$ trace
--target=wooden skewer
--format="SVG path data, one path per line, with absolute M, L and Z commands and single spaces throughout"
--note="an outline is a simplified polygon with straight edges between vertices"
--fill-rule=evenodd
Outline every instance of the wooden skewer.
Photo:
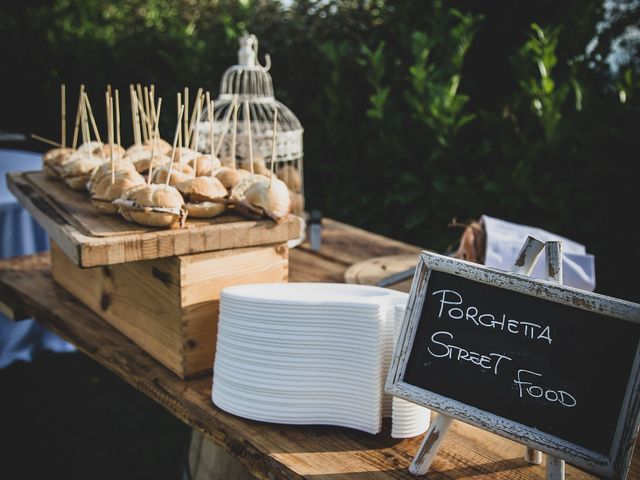
M 120 118 L 119 97 L 119 93 L 118 89 L 115 89 L 115 108 L 116 130 L 116 135 L 117 137 L 116 141 L 117 145 L 121 146 L 121 137 Z
M 183 99 L 183 103 L 185 107 L 185 111 L 183 117 L 183 147 L 187 147 L 188 143 L 187 135 L 188 137 L 189 115 L 189 87 L 184 87 Z
M 166 184 L 168 185 L 172 172 L 172 166 L 175 159 L 176 149 L 178 142 L 178 138 L 181 131 L 181 122 L 184 111 L 184 105 L 180 105 L 179 109 L 178 118 L 176 129 L 174 136 L 172 150 L 171 162 L 170 163 L 168 173 L 166 180 Z
M 229 126 L 230 120 L 234 107 L 236 100 L 237 102 L 237 97 L 234 97 L 234 99 L 226 114 L 225 113 L 225 118 L 223 127 L 222 132 L 215 151 L 215 156 L 218 157 L 222 146 L 224 137 L 226 134 Z
M 189 123 L 189 88 L 184 86 L 184 91 L 183 100 L 185 107 L 185 111 L 183 117 L 183 133 L 184 131 L 183 140 L 183 147 L 188 147 L 188 133 L 189 127 L 188 129 Z
M 197 113 L 196 118 L 196 125 L 198 125 L 200 121 L 201 113 L 202 109 L 200 103 L 198 103 Z M 197 175 L 198 157 L 197 154 L 194 160 L 194 179 Z M 197 145 L 194 145 L 193 148 L 196 153 L 197 153 Z M 197 133 L 196 131 L 195 137 L 197 137 Z
M 151 118 L 155 118 L 156 113 L 155 108 L 155 88 L 153 84 L 151 84 L 149 88 L 150 105 L 151 111 L 150 110 Z
M 115 165 L 113 151 L 113 110 L 113 101 L 110 95 L 108 89 L 105 93 L 106 106 L 107 122 L 107 134 L 110 151 L 111 182 L 112 186 L 115 181 Z
M 80 91 L 77 110 L 74 129 L 72 145 L 72 149 L 77 149 L 78 131 L 80 126 L 81 112 L 83 99 L 84 89 L 84 83 L 80 87 Z
M 254 171 L 253 145 L 252 143 L 252 130 L 251 123 L 250 110 L 248 101 L 244 101 L 245 118 L 245 122 L 247 131 L 248 143 L 249 156 L 250 164 L 250 171 L 253 175 Z
M 193 149 L 197 150 L 197 143 L 199 140 L 199 132 L 198 128 L 200 123 L 201 116 L 196 122 L 196 125 L 193 132 L 192 139 Z M 200 101 L 198 107 L 201 111 L 205 108 L 205 96 L 201 94 Z
M 83 96 L 83 100 L 82 105 L 83 103 L 82 113 L 83 135 L 83 144 L 91 141 L 91 136 L 89 128 L 89 123 L 87 109 L 87 96 L 86 91 Z M 89 158 L 93 161 L 93 154 L 92 150 L 89 150 Z
M 211 176 L 214 177 L 214 167 L 213 169 L 215 155 L 214 152 L 214 144 L 215 146 L 214 137 L 214 122 L 213 124 L 214 116 L 213 114 L 214 110 L 214 101 L 210 100 L 210 95 L 207 91 L 208 111 L 209 132 L 210 138 L 210 144 L 211 170 Z
M 141 123 L 143 126 L 142 130 L 145 141 L 146 142 L 150 141 L 153 133 L 153 118 L 147 115 L 142 107 L 143 103 L 142 99 L 138 98 L 137 102 L 139 109 L 138 111 L 141 119 Z M 145 135 L 145 131 L 148 133 Z
M 141 85 L 139 83 L 136 85 L 137 97 L 136 101 L 138 108 L 138 119 L 139 117 L 142 133 L 142 138 L 146 144 L 148 138 L 148 124 L 143 123 L 143 119 L 141 113 L 144 114 L 144 109 L 143 105 L 144 105 Z
M 198 129 L 200 122 L 202 109 L 204 105 L 204 96 L 201 95 L 200 100 L 195 106 L 194 111 L 198 113 L 195 117 L 195 121 L 191 130 L 190 141 L 190 148 L 198 153 L 198 146 L 199 134 Z
M 187 134 L 186 145 L 188 148 L 192 148 L 193 143 L 192 136 L 193 136 L 197 110 L 200 105 L 200 101 L 202 94 L 203 89 L 201 87 L 197 92 L 196 98 L 193 105 L 192 116 L 190 120 L 188 132 Z M 185 99 L 185 103 L 187 102 Z
M 207 110 L 207 120 L 210 128 L 209 131 L 209 140 L 211 141 L 212 137 L 211 134 L 212 132 L 211 127 L 212 127 L 210 115 L 211 99 L 210 93 L 211 92 L 207 91 L 205 97 L 206 97 L 205 101 Z M 210 153 L 212 157 L 213 155 L 213 145 L 211 142 L 210 147 Z
M 231 159 L 234 171 L 236 168 L 236 151 L 237 129 L 238 103 L 237 98 L 234 104 L 234 112 L 233 127 L 232 136 L 231 155 Z
M 143 138 L 143 133 L 144 129 L 142 127 L 142 119 L 140 113 L 140 106 L 137 95 L 134 90 L 134 96 L 135 114 L 136 124 L 135 124 L 137 135 L 137 140 L 139 145 L 142 144 Z
M 115 181 L 116 161 L 114 151 L 115 140 L 116 132 L 114 126 L 114 118 L 115 114 L 114 109 L 114 97 L 110 95 L 109 100 L 109 110 L 110 114 L 109 125 L 111 131 L 110 144 L 110 148 L 112 167 L 112 183 L 116 182 Z
M 66 148 L 66 99 L 65 84 L 62 84 L 61 87 L 61 146 Z
M 90 103 L 90 102 L 86 93 L 85 91 L 85 100 L 91 123 L 94 133 L 95 136 L 98 142 L 102 143 L 101 139 L 95 120 Z
M 152 107 L 150 105 L 149 91 L 147 86 L 143 86 L 144 96 L 143 98 L 144 102 L 144 111 L 145 115 L 148 120 L 147 125 L 149 138 L 151 139 L 154 125 L 153 124 L 153 120 L 156 118 L 152 111 Z
M 273 179 L 274 171 L 274 166 L 276 161 L 277 149 L 277 124 L 278 110 L 277 105 L 274 109 L 273 137 L 272 142 L 272 151 L 271 164 L 270 187 Z
M 139 130 L 139 125 L 137 119 L 137 114 L 136 116 L 137 111 L 136 96 L 135 96 L 133 84 L 130 84 L 129 88 L 130 92 L 131 116 L 132 124 L 133 140 L 133 144 L 137 145 L 140 143 L 139 136 L 139 132 L 140 131 L 136 132 L 138 126 Z
M 180 120 L 177 127 L 178 129 L 178 145 L 182 146 L 183 142 L 182 137 L 183 139 L 182 130 L 182 122 L 181 124 L 182 115 L 180 112 L 184 113 L 184 109 L 183 109 L 181 93 L 179 91 L 177 94 L 177 104 L 178 118 L 180 118 Z
M 38 135 L 33 133 L 29 135 L 31 136 L 30 137 L 38 141 L 51 145 L 55 147 L 61 147 L 62 145 L 54 141 Z
M 152 142 L 151 157 L 148 176 L 147 183 L 148 184 L 152 183 L 151 182 L 154 159 L 155 150 L 155 146 L 157 142 L 158 131 L 159 121 L 161 111 L 162 99 L 163 98 L 159 97 L 158 102 L 157 114 L 155 119 L 155 123 L 154 134 L 152 138 Z
M 90 141 L 90 133 L 88 123 L 88 119 L 86 103 L 86 93 L 84 93 L 82 103 L 82 140 L 83 144 Z

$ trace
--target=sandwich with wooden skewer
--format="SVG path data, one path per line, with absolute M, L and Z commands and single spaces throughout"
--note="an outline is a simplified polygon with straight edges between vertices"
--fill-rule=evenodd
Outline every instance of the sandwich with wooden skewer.
M 230 200 L 235 203 L 241 203 L 244 198 L 246 192 L 254 183 L 269 182 L 268 176 L 256 172 L 254 168 L 253 142 L 252 135 L 250 110 L 247 102 L 245 102 L 245 119 L 248 141 L 248 150 L 249 154 L 248 159 L 248 165 L 250 174 L 241 179 L 233 188 L 230 193 Z
M 212 173 L 225 187 L 230 192 L 236 187 L 242 178 L 252 175 L 250 171 L 244 169 L 236 168 L 236 147 L 237 133 L 238 99 L 236 95 L 230 109 L 233 113 L 233 124 L 232 131 L 231 152 L 229 161 L 229 165 L 224 165 Z M 226 131 L 228 123 L 222 131 Z
M 212 176 L 210 170 L 209 175 L 191 178 L 176 185 L 176 187 L 184 197 L 185 201 L 185 207 L 188 212 L 190 217 L 201 218 L 211 218 L 222 214 L 226 209 L 228 191 L 216 177 Z M 209 115 L 209 122 L 212 122 L 213 117 L 212 102 L 208 105 Z M 197 162 L 194 168 L 194 176 L 198 167 Z M 178 135 L 176 131 L 176 140 Z
M 67 161 L 69 157 L 75 150 L 75 139 L 73 148 L 66 146 L 66 105 L 65 84 L 61 85 L 61 141 L 59 145 L 47 151 L 43 155 L 43 169 L 48 177 L 53 178 L 60 178 L 62 165 Z M 31 136 L 42 141 L 47 140 L 35 135 Z M 76 119 L 76 124 L 80 120 Z M 55 142 L 50 142 L 54 144 Z M 78 113 L 79 116 L 79 108 Z
M 281 180 L 274 178 L 273 171 L 269 178 L 259 179 L 250 184 L 244 191 L 232 193 L 231 200 L 235 208 L 243 215 L 253 218 L 269 217 L 279 223 L 289 214 L 291 206 L 290 192 L 285 183 Z M 277 122 L 278 112 L 277 108 L 274 112 L 272 157 L 271 168 L 274 166 L 277 152 Z
M 71 155 L 69 157 L 62 167 L 60 176 L 69 187 L 74 190 L 83 190 L 95 170 L 100 167 L 103 161 L 103 156 L 99 157 L 94 154 L 94 149 L 90 148 L 78 148 L 78 150 Z M 83 142 L 84 147 L 92 143 L 89 129 L 86 91 L 81 97 L 80 124 Z M 99 153 L 104 155 L 100 146 Z
M 118 213 L 118 207 L 111 202 L 120 198 L 124 192 L 133 187 L 144 184 L 144 178 L 136 171 L 135 167 L 131 161 L 119 158 L 121 151 L 116 155 L 116 149 L 110 148 L 110 156 L 109 161 L 102 164 L 94 173 L 88 185 L 92 203 L 96 209 L 103 213 L 114 215 Z M 114 143 L 113 120 L 114 113 L 113 100 L 107 91 L 106 95 L 108 140 L 111 147 Z M 120 140 L 119 129 L 119 113 L 116 113 L 117 120 L 118 140 Z M 120 112 L 117 106 L 115 111 Z
M 202 89 L 199 89 L 194 104 L 192 111 L 194 113 L 189 120 L 188 88 L 185 88 L 184 93 L 184 104 L 183 125 L 180 126 L 179 138 L 181 141 L 175 151 L 174 161 L 180 163 L 180 170 L 182 170 L 182 166 L 186 164 L 190 166 L 194 159 L 201 155 L 191 147 L 191 137 L 192 131 L 196 117 L 195 113 L 200 101 L 201 101 Z M 180 104 L 182 96 L 178 92 L 178 104 Z
M 188 159 L 196 158 L 199 154 L 191 149 L 186 147 L 180 148 L 172 148 L 171 160 L 165 163 L 155 171 L 151 179 L 152 183 L 162 184 L 162 183 L 174 186 L 190 179 L 196 174 L 193 169 L 188 163 Z M 193 122 L 188 131 L 184 133 L 185 137 L 189 138 Z M 186 114 L 187 108 L 185 104 L 183 110 L 183 115 Z M 195 100 L 199 102 L 200 95 Z M 181 134 L 177 133 L 178 137 Z M 193 120 L 195 121 L 195 114 Z
M 189 161 L 189 165 L 194 168 L 196 177 L 207 176 L 212 175 L 213 171 L 218 169 L 222 166 L 220 161 L 214 153 L 215 149 L 214 133 L 213 110 L 214 107 L 213 102 L 210 97 L 210 92 L 206 92 L 206 101 L 208 117 L 208 133 L 210 149 L 210 154 L 200 154 Z M 198 152 L 197 144 L 198 138 L 198 125 L 196 125 L 196 132 L 193 138 L 192 146 L 194 151 Z
M 152 148 L 152 158 L 147 176 L 147 182 L 124 191 L 121 198 L 117 199 L 113 202 L 119 209 L 120 214 L 127 220 L 144 225 L 158 227 L 172 227 L 178 225 L 183 227 L 188 212 L 184 209 L 184 201 L 178 190 L 168 184 L 155 184 L 151 183 L 154 167 L 154 153 Z M 152 146 L 158 144 L 154 141 L 158 134 L 158 126 L 162 103 L 163 99 L 159 98 L 154 121 L 154 131 L 152 139 Z

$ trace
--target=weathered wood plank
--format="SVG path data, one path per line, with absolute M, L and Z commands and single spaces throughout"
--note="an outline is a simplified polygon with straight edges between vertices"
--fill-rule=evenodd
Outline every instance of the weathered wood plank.
M 322 245 L 319 252 L 312 252 L 317 256 L 326 258 L 332 262 L 338 262 L 348 265 L 374 257 L 391 255 L 410 254 L 419 254 L 423 249 L 419 247 L 395 240 L 390 239 L 380 235 L 330 219 L 325 218 L 322 222 Z M 300 247 L 305 250 L 311 251 L 307 242 Z
M 301 219 L 291 215 L 277 225 L 271 220 L 249 220 L 227 213 L 214 219 L 200 220 L 188 219 L 185 228 L 165 229 L 148 228 L 127 222 L 118 216 L 112 217 L 95 212 L 86 194 L 69 190 L 54 180 L 47 179 L 42 172 L 8 173 L 7 178 L 8 187 L 22 205 L 26 208 L 76 265 L 83 267 L 90 267 L 148 260 L 165 257 L 280 243 L 299 237 L 301 232 Z
M 10 304 L 17 302 L 28 305 L 29 313 L 53 331 L 74 343 L 83 351 L 111 370 L 237 458 L 258 478 L 354 480 L 383 479 L 413 479 L 407 468 L 421 441 L 421 437 L 400 441 L 389 438 L 388 424 L 384 434 L 374 436 L 347 429 L 326 427 L 295 427 L 267 424 L 245 420 L 220 411 L 210 401 L 211 377 L 205 377 L 190 381 L 181 380 L 52 282 L 48 257 L 41 255 L 0 262 L 0 300 Z M 470 478 L 487 479 L 541 480 L 545 478 L 543 466 L 526 465 L 521 455 L 521 445 L 462 423 L 454 422 L 429 475 L 430 480 Z M 294 249 L 291 256 L 292 268 L 296 269 L 296 259 L 301 258 L 310 268 L 314 264 L 307 254 L 299 254 Z M 568 465 L 567 477 L 578 480 L 594 478 Z M 328 260 L 320 260 L 323 270 L 337 275 L 345 267 L 339 264 L 330 269 Z M 636 453 L 629 478 L 639 478 L 638 457 Z M 291 280 L 301 280 L 291 271 Z

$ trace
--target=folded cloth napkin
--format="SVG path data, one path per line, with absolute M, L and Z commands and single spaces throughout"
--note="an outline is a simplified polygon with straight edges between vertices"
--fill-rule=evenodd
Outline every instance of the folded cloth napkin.
M 524 242 L 529 235 L 543 242 L 552 241 L 561 241 L 563 257 L 563 284 L 590 291 L 595 290 L 595 259 L 593 255 L 587 253 L 584 245 L 538 228 L 512 223 L 485 215 L 480 219 L 486 235 L 486 247 L 484 261 L 484 265 L 505 270 L 511 269 Z M 545 278 L 544 267 L 546 260 L 543 253 L 535 266 L 531 276 L 535 278 Z

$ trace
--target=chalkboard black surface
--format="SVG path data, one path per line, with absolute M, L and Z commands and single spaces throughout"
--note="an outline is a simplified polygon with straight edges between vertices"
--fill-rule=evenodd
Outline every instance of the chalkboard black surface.
M 622 478 L 638 426 L 638 354 L 640 343 L 640 306 L 626 302 L 493 270 L 424 252 L 415 277 L 408 312 L 387 384 L 390 392 L 452 416 L 524 442 L 531 437 L 532 445 L 607 477 Z
M 611 448 L 640 337 L 640 325 L 559 304 L 441 272 L 433 272 L 430 277 L 423 309 L 404 377 L 406 382 L 543 431 L 602 454 L 608 454 Z

